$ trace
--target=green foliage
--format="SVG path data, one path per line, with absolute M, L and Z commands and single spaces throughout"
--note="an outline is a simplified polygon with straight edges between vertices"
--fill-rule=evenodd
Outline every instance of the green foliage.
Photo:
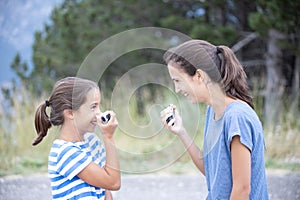
M 194 38 L 206 38 L 206 40 L 216 45 L 225 45 L 229 46 L 233 44 L 237 37 L 237 34 L 234 28 L 232 27 L 217 26 L 209 25 L 204 26 L 198 25 L 200 26 L 194 26 L 191 32 L 191 36 Z M 223 39 L 226 38 L 226 40 Z
M 300 169 L 300 163 L 295 162 L 291 162 L 281 161 L 275 160 L 271 158 L 268 158 L 265 163 L 266 168 L 273 169 L 283 169 L 287 170 L 294 171 L 298 172 Z
M 197 25 L 194 19 L 184 19 L 184 17 L 183 16 L 175 15 L 171 15 L 161 19 L 160 22 L 161 26 L 164 27 L 174 30 L 179 31 L 186 34 L 189 34 L 193 27 Z
M 270 22 L 264 14 L 260 13 L 251 13 L 249 16 L 249 24 L 251 28 L 258 31 L 261 35 L 265 36 L 267 35 L 267 31 L 269 30 L 271 26 Z
M 15 57 L 13 62 L 11 66 L 12 70 L 14 70 L 16 74 L 20 79 L 25 81 L 27 79 L 27 75 L 29 70 L 27 64 L 25 63 L 21 63 L 21 58 L 19 54 L 18 53 Z
M 45 92 L 49 93 L 57 79 L 68 76 L 75 76 L 84 60 L 97 45 L 113 35 L 129 29 L 152 26 L 167 28 L 181 32 L 192 37 L 210 41 L 215 44 L 220 44 L 231 45 L 236 39 L 238 34 L 234 27 L 241 26 L 231 19 L 236 13 L 230 9 L 231 3 L 221 0 L 209 2 L 181 1 L 174 0 L 166 1 L 128 0 L 130 1 L 106 0 L 99 1 L 87 0 L 83 1 L 65 0 L 61 5 L 55 8 L 52 12 L 50 23 L 44 25 L 44 30 L 36 32 L 34 36 L 33 53 L 33 58 L 34 67 L 31 72 L 27 72 L 27 66 L 23 64 L 19 55 L 17 55 L 12 68 L 30 92 L 36 95 L 40 95 Z M 107 69 L 103 77 L 101 77 L 101 84 L 105 90 L 106 95 L 111 93 L 117 80 L 128 71 L 132 68 L 145 63 L 162 63 L 162 52 L 146 49 L 128 53 L 115 60 Z M 143 108 L 142 101 L 138 101 L 139 107 Z M 149 85 L 148 90 L 153 92 L 153 89 Z M 143 110 L 138 109 L 138 113 L 142 114 Z M 144 88 L 143 92 L 148 92 Z M 102 63 L 96 63 L 98 66 Z
M 298 46 L 297 40 L 299 40 L 299 34 L 300 24 L 299 20 L 300 16 L 299 12 L 300 6 L 300 1 L 287 0 L 258 0 L 258 8 L 257 12 L 254 12 L 249 15 L 249 21 L 250 27 L 254 30 L 258 32 L 265 37 L 269 29 L 274 29 L 289 36 L 285 42 L 286 46 L 291 46 L 290 38 L 292 41 L 292 45 Z M 280 46 L 285 46 L 284 44 Z
M 300 2 L 298 1 L 288 0 L 290 1 L 282 0 L 269 0 L 264 2 L 265 4 L 265 9 L 271 24 L 273 28 L 274 28 L 282 32 L 289 33 L 297 33 L 298 30 L 299 32 L 300 24 L 299 20 L 300 15 L 299 12 L 300 6 Z
M 113 35 L 132 28 L 145 27 L 152 26 L 170 28 L 181 32 L 196 38 L 204 39 L 221 44 L 231 44 L 235 41 L 237 33 L 232 26 L 237 26 L 229 17 L 236 14 L 228 9 L 222 9 L 230 7 L 230 3 L 226 1 L 201 2 L 189 1 L 164 1 L 130 0 L 125 2 L 114 0 L 107 0 L 97 1 L 87 0 L 83 1 L 67 0 L 54 9 L 51 16 L 51 22 L 45 25 L 44 30 L 35 33 L 35 39 L 33 47 L 33 59 L 34 67 L 32 71 L 27 77 L 31 80 L 27 84 L 35 93 L 40 95 L 44 91 L 50 91 L 53 84 L 57 79 L 67 76 L 75 76 L 78 70 L 80 65 L 88 54 L 92 50 L 102 41 Z M 113 88 L 114 82 L 110 81 L 120 76 L 119 71 L 109 68 L 103 81 L 108 88 Z M 149 56 L 142 53 L 138 53 L 126 60 L 135 61 L 145 63 L 149 62 Z M 121 69 L 121 71 L 126 71 L 131 67 L 136 66 L 134 62 L 125 65 L 116 61 L 113 68 Z M 21 67 L 13 69 L 22 79 L 22 74 L 19 74 Z M 220 18 L 216 18 L 220 10 L 226 10 Z M 161 60 L 161 54 L 155 56 L 157 60 Z M 225 24 L 220 21 L 229 22 Z
M 157 12 L 157 10 L 166 7 L 166 3 L 159 1 L 134 1 L 134 0 L 123 2 L 114 0 L 114 1 L 107 0 L 99 1 L 85 0 L 87 1 L 65 1 L 61 6 L 54 9 L 51 17 L 52 23 L 45 26 L 44 32 L 36 32 L 35 37 L 34 50 L 33 54 L 34 68 L 31 76 L 40 80 L 38 77 L 47 82 L 51 80 L 67 76 L 75 76 L 81 63 L 91 50 L 102 41 L 115 34 L 133 28 L 148 26 L 159 26 L 159 19 L 164 17 L 177 9 L 178 14 L 180 9 L 169 8 L 163 12 Z M 106 78 L 106 85 L 112 88 L 112 83 L 107 80 L 113 80 L 117 75 L 112 71 L 108 71 Z M 124 65 L 120 65 L 114 66 L 121 69 Z M 132 60 L 142 58 L 143 56 L 136 57 Z

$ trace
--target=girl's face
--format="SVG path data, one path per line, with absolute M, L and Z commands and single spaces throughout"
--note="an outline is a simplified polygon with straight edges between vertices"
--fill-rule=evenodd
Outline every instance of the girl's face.
M 74 119 L 76 124 L 75 124 L 80 134 L 83 134 L 87 132 L 94 132 L 97 124 L 97 120 L 96 115 L 98 115 L 101 113 L 100 110 L 100 105 L 101 97 L 100 92 L 98 88 L 96 88 L 89 91 L 86 96 L 86 100 L 84 104 L 82 104 L 78 110 L 74 112 Z
M 180 68 L 179 68 L 178 64 L 173 62 L 169 62 L 168 64 L 168 68 L 170 76 L 174 83 L 176 93 L 180 93 L 187 97 L 191 102 L 191 103 L 204 102 L 205 102 L 205 94 L 207 94 L 206 88 L 205 85 L 203 81 L 203 76 L 202 79 L 200 75 L 197 71 L 195 75 L 191 76 L 186 73 Z

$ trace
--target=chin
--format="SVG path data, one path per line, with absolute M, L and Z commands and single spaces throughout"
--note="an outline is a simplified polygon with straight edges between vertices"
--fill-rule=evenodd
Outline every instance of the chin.
M 200 99 L 189 99 L 192 104 L 195 104 L 200 103 L 202 102 L 198 100 Z
M 96 126 L 94 126 L 89 128 L 88 127 L 87 132 L 95 132 L 95 130 Z
M 198 102 L 193 99 L 189 98 L 188 98 L 191 103 L 194 104 Z

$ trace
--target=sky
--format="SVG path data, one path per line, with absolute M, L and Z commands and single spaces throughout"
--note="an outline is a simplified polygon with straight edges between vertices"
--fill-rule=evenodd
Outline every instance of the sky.
M 50 18 L 51 12 L 55 6 L 61 4 L 64 0 L 0 0 L 0 87 L 3 86 L 9 85 L 9 83 L 15 76 L 13 72 L 10 68 L 10 66 L 16 54 L 20 53 L 22 61 L 25 61 L 32 68 L 32 63 L 31 59 L 32 53 L 32 47 L 34 39 L 34 32 L 39 30 L 43 30 L 44 24 L 50 22 Z

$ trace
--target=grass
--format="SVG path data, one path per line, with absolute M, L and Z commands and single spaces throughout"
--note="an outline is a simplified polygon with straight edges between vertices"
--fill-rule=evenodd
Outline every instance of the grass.
M 266 166 L 287 166 L 287 168 L 292 168 L 288 166 L 292 166 L 293 170 L 300 170 L 300 162 L 298 158 L 300 158 L 300 146 L 299 148 L 300 140 L 300 112 L 296 105 L 289 106 L 295 102 L 289 102 L 285 100 L 282 106 L 282 111 L 284 114 L 280 116 L 280 120 L 278 124 L 277 124 L 272 127 L 265 127 L 265 139 L 267 147 L 266 151 L 266 155 L 267 159 L 272 160 L 273 165 L 271 164 Z
M 118 116 L 119 126 L 115 135 L 116 144 L 119 151 L 122 173 L 151 173 L 155 172 L 176 174 L 183 173 L 198 172 L 178 138 L 164 129 L 160 120 L 160 111 L 166 106 L 173 102 L 177 106 L 184 119 L 184 123 L 188 131 L 198 146 L 202 147 L 203 128 L 205 112 L 205 105 L 192 105 L 183 97 L 172 94 L 168 94 L 166 98 L 160 97 L 153 102 L 145 105 L 146 113 L 144 117 L 141 117 L 136 114 L 136 100 L 132 97 L 127 107 L 123 105 L 122 98 L 112 106 Z M 37 98 L 28 94 L 25 90 L 21 89 L 13 100 L 13 106 L 10 114 L 6 114 L 3 107 L 0 110 L 0 176 L 4 176 L 14 174 L 22 174 L 43 173 L 47 171 L 47 160 L 49 150 L 53 141 L 59 134 L 59 128 L 51 128 L 48 134 L 40 144 L 35 147 L 31 146 L 31 142 L 36 135 L 34 127 L 34 116 L 36 107 L 47 98 L 43 97 Z M 291 113 L 287 109 L 285 113 L 282 117 L 281 126 L 276 126 L 276 130 L 265 130 L 266 155 L 266 166 L 269 168 L 282 168 L 296 171 L 300 171 L 300 163 L 298 158 L 300 158 L 300 123 L 299 125 L 300 114 Z M 98 129 L 95 131 L 101 136 Z M 105 106 L 110 103 L 104 102 Z
M 284 160 L 277 159 L 267 158 L 265 162 L 266 168 L 271 169 L 283 169 L 291 171 L 299 171 L 300 169 L 300 163 L 298 162 L 288 162 Z
M 0 164 L 0 175 L 17 174 L 30 173 L 38 171 L 44 171 L 47 167 L 47 157 L 49 149 L 51 145 L 52 141 L 48 140 L 41 145 L 32 148 L 31 143 L 35 136 L 34 121 L 34 110 L 37 105 L 39 101 L 27 94 L 25 90 L 20 90 L 18 96 L 13 99 L 13 106 L 10 111 L 10 115 L 5 114 L 0 115 L 1 120 L 0 123 Z M 50 135 L 48 139 L 54 136 Z

